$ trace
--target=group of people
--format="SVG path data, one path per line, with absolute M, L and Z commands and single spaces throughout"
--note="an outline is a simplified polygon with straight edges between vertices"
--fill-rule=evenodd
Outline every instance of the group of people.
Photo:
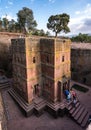
M 66 96 L 67 101 L 71 101 L 72 99 L 74 106 L 76 104 L 76 100 L 77 96 L 75 91 L 72 90 L 72 87 L 70 90 L 66 89 L 64 91 L 65 96 Z

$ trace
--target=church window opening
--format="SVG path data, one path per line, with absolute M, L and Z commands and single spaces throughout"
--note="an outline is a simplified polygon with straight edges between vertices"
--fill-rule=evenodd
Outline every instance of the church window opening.
M 64 56 L 62 56 L 62 62 L 64 62 Z
M 33 63 L 37 62 L 36 61 L 34 56 L 33 59 Z
M 49 57 L 47 55 L 47 63 L 49 63 Z

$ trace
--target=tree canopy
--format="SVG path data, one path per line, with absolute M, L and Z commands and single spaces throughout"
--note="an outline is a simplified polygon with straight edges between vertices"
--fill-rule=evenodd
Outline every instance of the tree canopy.
M 65 34 L 66 33 L 70 32 L 70 30 L 68 26 L 69 21 L 70 17 L 68 14 L 64 13 L 63 14 L 53 15 L 50 16 L 48 20 L 47 27 L 49 29 L 53 31 L 54 33 L 55 31 L 55 35 L 57 38 L 57 34 L 61 32 L 62 30 Z
M 0 31 L 14 32 L 18 33 L 16 32 L 21 33 L 19 32 L 31 35 L 46 36 L 50 36 L 50 33 L 48 31 L 46 32 L 42 29 L 37 29 L 36 26 L 37 28 L 37 23 L 35 19 L 34 20 L 33 12 L 32 10 L 26 7 L 23 7 L 22 9 L 18 11 L 17 16 L 17 21 L 16 21 L 13 19 L 9 20 L 7 17 L 7 14 L 2 20 L 0 17 Z M 62 31 L 66 33 L 68 33 L 70 30 L 68 26 L 69 20 L 70 19 L 69 15 L 65 14 L 64 12 L 63 14 L 55 15 L 50 16 L 50 19 L 49 17 L 47 25 L 48 29 L 51 29 L 54 33 L 55 31 L 55 36 Z
M 3 26 L 5 30 L 7 30 L 9 25 L 9 22 L 7 18 L 3 18 Z
M 18 19 L 17 19 L 20 26 L 21 30 L 28 32 L 31 30 L 33 30 L 37 25 L 36 21 L 34 20 L 33 11 L 30 9 L 26 7 L 22 7 L 24 8 L 21 10 L 19 10 L 18 14 L 17 12 Z
M 91 43 L 91 36 L 87 34 L 78 33 L 80 34 L 71 38 L 72 42 L 77 42 L 86 43 L 88 43 L 86 42 Z

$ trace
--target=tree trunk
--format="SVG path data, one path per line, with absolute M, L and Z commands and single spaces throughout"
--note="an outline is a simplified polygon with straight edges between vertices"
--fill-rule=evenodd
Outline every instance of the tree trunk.
M 55 32 L 55 39 L 57 36 L 57 32 Z

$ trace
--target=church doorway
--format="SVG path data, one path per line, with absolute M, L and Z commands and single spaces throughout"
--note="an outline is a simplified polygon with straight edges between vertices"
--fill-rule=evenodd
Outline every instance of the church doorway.
M 66 91 L 69 92 L 70 86 L 70 80 L 69 80 L 65 78 L 66 79 L 61 80 L 63 81 L 58 81 L 58 101 L 61 101 L 66 98 L 65 93 Z
M 39 90 L 38 89 L 39 84 L 35 84 L 37 85 L 34 85 L 34 97 L 38 96 L 39 91 L 38 93 Z
M 63 93 L 65 90 L 69 90 L 69 87 L 67 82 L 66 82 L 64 83 L 63 84 Z
M 61 101 L 61 89 L 62 85 L 61 87 L 61 83 L 62 82 L 58 81 L 58 101 Z

